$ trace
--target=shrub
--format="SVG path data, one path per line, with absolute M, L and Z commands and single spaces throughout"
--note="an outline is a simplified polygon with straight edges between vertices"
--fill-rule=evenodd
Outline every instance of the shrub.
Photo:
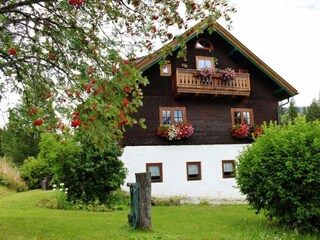
M 0 185 L 2 185 L 14 190 L 18 191 L 22 191 L 27 189 L 27 186 L 25 182 L 21 179 L 20 174 L 18 169 L 15 165 L 4 158 L 0 158 Z
M 114 143 L 107 144 L 105 148 L 101 149 L 86 138 L 77 136 L 64 139 L 60 136 L 57 136 L 52 133 L 46 133 L 41 136 L 40 149 L 38 158 L 44 159 L 51 167 L 54 174 L 54 181 L 58 183 L 64 183 L 68 188 L 68 200 L 75 201 L 80 200 L 85 203 L 98 201 L 101 203 L 105 203 L 107 196 L 110 192 L 119 188 L 124 183 L 124 179 L 126 175 L 126 171 L 123 164 L 119 159 L 122 152 L 121 148 Z
M 297 230 L 320 233 L 320 177 L 319 173 L 320 165 L 320 121 L 308 123 L 303 117 L 298 117 L 294 123 L 284 127 L 272 124 L 268 127 L 264 126 L 264 134 L 259 137 L 252 145 L 247 147 L 238 159 L 237 172 L 236 180 L 240 190 L 246 197 L 250 205 L 259 212 L 260 210 L 264 209 L 269 217 L 276 220 L 280 223 L 294 228 Z
M 28 157 L 24 162 L 24 163 L 21 168 L 21 176 L 23 177 L 27 184 L 30 189 L 36 189 L 41 187 L 41 182 L 45 176 L 52 176 L 49 166 L 47 162 L 41 158 Z

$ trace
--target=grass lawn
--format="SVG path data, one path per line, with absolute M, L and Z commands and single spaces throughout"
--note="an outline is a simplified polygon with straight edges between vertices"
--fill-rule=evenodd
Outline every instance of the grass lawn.
M 113 212 L 101 212 L 71 211 L 51 209 L 39 206 L 48 201 L 54 201 L 56 192 L 50 191 L 46 191 L 36 190 L 19 193 L 8 193 L 0 187 L 0 239 L 10 240 L 27 239 L 132 239 L 208 239 L 212 240 L 219 239 L 279 239 L 318 239 L 315 237 L 303 236 L 293 232 L 280 229 L 268 223 L 263 215 L 257 215 L 245 205 L 225 205 L 217 206 L 197 205 L 163 206 L 152 207 L 152 223 L 153 227 L 152 231 L 143 231 L 131 230 L 127 222 L 127 216 L 129 209 Z

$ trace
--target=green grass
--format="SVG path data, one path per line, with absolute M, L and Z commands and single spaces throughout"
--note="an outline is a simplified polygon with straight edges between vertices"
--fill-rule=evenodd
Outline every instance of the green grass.
M 43 203 L 54 201 L 57 193 L 52 191 L 46 191 L 36 190 L 18 193 L 6 193 L 0 187 L 0 239 L 16 239 L 95 239 L 177 239 L 208 239 L 212 240 L 219 239 L 290 239 L 318 239 L 315 237 L 303 236 L 293 232 L 284 230 L 269 224 L 263 215 L 257 215 L 245 205 L 226 205 L 218 206 L 196 205 L 164 206 L 152 207 L 152 223 L 153 227 L 151 231 L 132 231 L 127 223 L 127 215 L 130 209 L 114 212 L 94 212 L 50 209 L 43 207 Z

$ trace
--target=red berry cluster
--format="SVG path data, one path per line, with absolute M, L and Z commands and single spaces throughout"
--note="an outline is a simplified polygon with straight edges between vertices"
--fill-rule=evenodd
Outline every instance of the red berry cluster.
M 80 127 L 82 124 L 81 120 L 79 119 L 80 113 L 78 112 L 74 112 L 72 113 L 73 119 L 71 122 L 71 127 L 77 128 L 75 127 Z
M 69 0 L 69 4 L 70 4 L 76 7 L 77 8 L 79 8 L 85 4 L 86 0 Z
M 9 51 L 10 56 L 11 55 L 15 55 L 17 52 L 14 48 L 10 48 Z
M 35 121 L 34 119 L 34 124 L 35 126 L 39 126 L 43 124 L 43 120 L 41 119 L 36 119 Z

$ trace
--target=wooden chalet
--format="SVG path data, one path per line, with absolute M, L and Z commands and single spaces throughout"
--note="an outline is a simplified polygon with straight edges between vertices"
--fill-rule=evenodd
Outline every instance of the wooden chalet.
M 125 147 L 122 159 L 129 171 L 127 181 L 134 182 L 134 173 L 147 171 L 151 173 L 152 181 L 155 183 L 152 188 L 153 194 L 159 196 L 178 196 L 199 197 L 217 199 L 241 199 L 241 195 L 235 188 L 235 181 L 234 177 L 235 166 L 234 162 L 238 154 L 249 141 L 232 137 L 230 131 L 233 126 L 244 123 L 250 126 L 278 120 L 278 105 L 280 101 L 287 99 L 297 94 L 297 90 L 293 87 L 220 25 L 216 23 L 214 32 L 208 33 L 205 22 L 200 24 L 204 30 L 202 34 L 192 33 L 187 39 L 187 60 L 176 57 L 180 47 L 177 39 L 168 44 L 174 49 L 173 56 L 162 56 L 162 49 L 146 57 L 139 59 L 137 66 L 148 79 L 150 83 L 143 89 L 144 96 L 143 105 L 138 111 L 135 117 L 146 119 L 147 130 L 137 126 L 126 130 L 124 142 Z M 157 134 L 158 127 L 163 124 L 174 124 L 179 122 L 192 124 L 194 130 L 193 135 L 183 140 L 177 140 L 171 141 L 162 137 Z M 215 71 L 205 78 L 200 75 L 201 69 L 206 68 L 223 69 L 230 68 L 236 71 L 231 79 L 223 79 L 221 71 Z M 159 62 L 164 59 L 166 63 L 164 68 L 160 67 Z

